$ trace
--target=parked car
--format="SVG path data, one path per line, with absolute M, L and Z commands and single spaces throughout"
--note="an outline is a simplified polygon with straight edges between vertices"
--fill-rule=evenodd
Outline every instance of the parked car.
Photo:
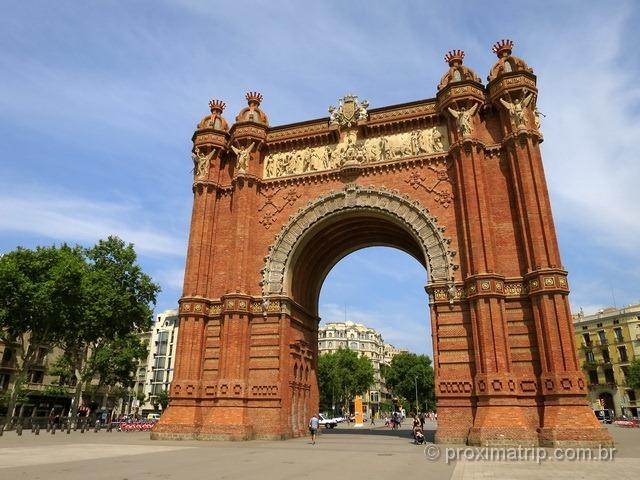
M 319 425 L 321 426 L 325 426 L 325 428 L 330 428 L 332 429 L 336 427 L 338 423 L 336 419 L 329 419 L 325 417 L 321 414 L 319 414 Z
M 608 409 L 603 409 L 601 410 L 594 410 L 594 413 L 596 417 L 600 422 L 610 424 L 613 422 L 614 417 L 614 413 L 612 410 Z

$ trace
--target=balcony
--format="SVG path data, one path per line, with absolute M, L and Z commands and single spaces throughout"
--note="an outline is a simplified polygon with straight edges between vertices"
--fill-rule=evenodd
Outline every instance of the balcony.
M 17 368 L 17 363 L 15 359 L 7 359 L 9 360 L 4 360 L 0 361 L 0 369 L 5 370 L 16 370 Z
M 599 364 L 600 363 L 595 360 L 585 360 L 582 366 L 582 369 L 585 370 L 592 370 L 597 368 Z

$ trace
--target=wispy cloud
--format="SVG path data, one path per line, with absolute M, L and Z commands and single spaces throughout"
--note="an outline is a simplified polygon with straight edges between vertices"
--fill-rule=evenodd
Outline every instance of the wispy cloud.
M 147 254 L 180 256 L 185 254 L 186 244 L 184 237 L 173 235 L 151 225 L 144 219 L 146 214 L 129 201 L 99 201 L 89 198 L 84 198 L 65 192 L 55 192 L 51 189 L 32 187 L 26 185 L 21 187 L 19 192 L 13 187 L 0 188 L 0 232 L 33 236 L 72 243 L 92 242 L 110 235 L 118 235 L 124 240 L 134 244 L 137 250 Z

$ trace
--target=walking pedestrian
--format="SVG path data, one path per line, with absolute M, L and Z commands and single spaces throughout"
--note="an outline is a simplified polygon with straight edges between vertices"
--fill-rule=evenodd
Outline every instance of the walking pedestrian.
M 312 444 L 315 445 L 316 441 L 317 432 L 319 425 L 319 419 L 317 414 L 314 414 L 311 418 L 309 422 L 309 430 L 311 434 Z

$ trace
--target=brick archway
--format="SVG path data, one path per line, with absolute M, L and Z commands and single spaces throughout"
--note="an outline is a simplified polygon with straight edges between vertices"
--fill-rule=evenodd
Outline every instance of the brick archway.
M 426 267 L 429 274 L 429 287 L 439 286 L 452 288 L 454 284 L 454 271 L 459 267 L 454 261 L 455 252 L 450 249 L 450 240 L 444 236 L 444 227 L 437 226 L 437 220 L 417 202 L 412 202 L 410 198 L 384 188 L 364 187 L 352 184 L 322 196 L 300 209 L 282 229 L 269 249 L 263 270 L 262 291 L 265 299 L 284 295 L 306 306 L 309 312 L 317 314 L 317 298 L 322 282 L 329 271 L 341 258 L 354 251 L 364 247 L 380 245 L 395 247 L 410 254 Z M 301 259 L 315 259 L 310 272 L 308 262 L 300 266 L 295 263 Z M 306 280 L 291 282 L 295 273 Z M 301 291 L 309 291 L 311 299 L 305 298 Z M 331 235 L 331 242 L 326 243 L 327 235 Z M 321 255 L 317 253 L 318 248 L 322 248 Z
M 170 405 L 151 435 L 155 438 L 285 438 L 306 434 L 307 415 L 318 408 L 317 366 L 317 295 L 326 273 L 343 255 L 368 245 L 390 245 L 401 249 L 417 258 L 427 269 L 438 413 L 437 441 L 476 444 L 560 445 L 565 444 L 611 444 L 611 436 L 597 421 L 586 401 L 587 390 L 575 348 L 568 296 L 567 272 L 562 267 L 540 151 L 542 136 L 536 104 L 536 78 L 523 60 L 511 55 L 512 43 L 504 40 L 493 47 L 499 59 L 491 69 L 487 86 L 462 61 L 464 53 L 455 49 L 446 56 L 449 67 L 438 86 L 435 98 L 373 109 L 353 95 L 345 96 L 326 118 L 273 128 L 261 106 L 262 96 L 254 91 L 247 94 L 248 103 L 230 128 L 223 116 L 224 102 L 210 101 L 211 113 L 199 123 L 193 137 L 194 197 L 183 293 L 180 302 L 180 327 Z

